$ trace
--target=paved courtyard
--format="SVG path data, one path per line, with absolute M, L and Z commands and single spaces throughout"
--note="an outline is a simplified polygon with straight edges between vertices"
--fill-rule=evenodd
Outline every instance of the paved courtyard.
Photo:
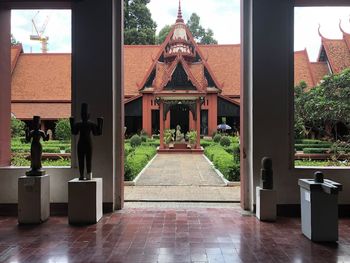
M 238 202 L 240 199 L 240 186 L 231 187 L 227 187 L 225 182 L 216 172 L 213 167 L 206 159 L 204 155 L 194 154 L 158 154 L 155 158 L 143 172 L 137 180 L 135 186 L 125 186 L 125 201 L 178 201 L 197 202 L 201 201 L 208 202 Z

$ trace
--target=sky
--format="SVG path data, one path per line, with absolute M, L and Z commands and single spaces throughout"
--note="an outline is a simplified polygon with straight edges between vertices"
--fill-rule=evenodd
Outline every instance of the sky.
M 339 19 L 341 19 L 344 30 L 350 33 L 350 7 L 314 7 L 310 8 L 295 8 L 295 50 L 302 50 L 307 48 L 311 61 L 315 61 L 319 52 L 321 42 L 318 33 L 318 26 L 321 25 L 321 31 L 324 36 L 328 38 L 341 38 L 342 35 L 339 29 Z M 49 52 L 71 52 L 71 12 L 68 10 L 42 10 L 38 13 L 34 10 L 14 10 L 12 13 L 12 32 L 16 39 L 23 43 L 25 52 L 40 52 L 40 43 L 29 40 L 29 35 L 33 32 L 31 20 L 35 15 L 35 21 L 40 29 L 46 17 L 51 17 L 44 35 L 49 36 Z M 211 28 L 214 32 L 214 37 L 218 40 L 219 44 L 238 44 L 240 41 L 240 8 L 239 4 L 240 0 L 182 0 L 182 8 L 184 20 L 187 21 L 192 13 L 195 12 L 201 17 L 201 23 L 204 28 Z M 164 26 L 175 22 L 177 14 L 178 4 L 177 0 L 152 0 L 148 6 L 157 25 L 157 33 Z

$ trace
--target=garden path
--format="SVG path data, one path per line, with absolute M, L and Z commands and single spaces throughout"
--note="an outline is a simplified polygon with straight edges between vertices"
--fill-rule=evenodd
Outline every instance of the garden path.
M 142 173 L 137 180 L 135 186 L 125 186 L 125 201 L 192 201 L 197 202 L 201 201 L 206 202 L 239 202 L 240 198 L 240 186 L 231 187 L 227 187 L 225 182 L 216 172 L 213 167 L 206 159 L 204 155 L 194 154 L 158 154 L 149 165 Z

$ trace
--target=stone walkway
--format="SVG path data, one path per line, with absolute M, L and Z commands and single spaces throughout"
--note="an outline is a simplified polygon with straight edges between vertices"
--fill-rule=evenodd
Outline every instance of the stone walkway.
M 195 154 L 158 154 L 154 160 L 149 165 L 140 176 L 136 182 L 135 186 L 125 186 L 125 200 L 131 202 L 150 201 L 161 202 L 159 201 L 174 202 L 239 202 L 240 198 L 240 186 L 231 187 L 227 187 L 223 179 L 218 175 L 210 164 L 203 155 Z

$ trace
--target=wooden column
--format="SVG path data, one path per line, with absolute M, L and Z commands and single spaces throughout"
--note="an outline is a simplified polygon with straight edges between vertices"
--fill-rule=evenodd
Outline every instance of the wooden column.
M 10 27 L 11 13 L 10 9 L 2 8 L 0 3 L 0 69 L 0 166 L 6 166 L 10 165 L 10 144 L 11 136 L 10 129 L 11 107 L 11 66 L 10 33 Z
M 195 123 L 192 112 L 190 110 L 189 113 L 189 130 L 195 130 L 196 128 Z
M 146 132 L 148 136 L 151 136 L 152 134 L 152 116 L 151 105 L 151 101 L 152 97 L 149 95 L 144 94 L 142 98 L 143 101 L 142 106 L 142 115 L 143 113 L 142 120 L 142 129 Z
M 160 110 L 160 149 L 164 149 L 164 124 L 165 124 L 163 115 L 164 110 L 164 106 L 162 101 L 161 101 L 159 106 Z
M 196 123 L 197 139 L 196 148 L 199 149 L 200 147 L 200 120 L 201 104 L 199 98 L 196 103 L 197 103 L 196 112 L 197 114 L 196 119 Z
M 212 134 L 217 131 L 217 113 L 218 115 L 217 109 L 218 105 L 217 104 L 217 96 L 216 94 L 212 94 L 208 96 L 208 135 L 210 136 L 214 135 Z
M 165 125 L 165 129 L 170 129 L 170 122 L 171 118 L 170 111 L 169 111 L 166 116 Z

